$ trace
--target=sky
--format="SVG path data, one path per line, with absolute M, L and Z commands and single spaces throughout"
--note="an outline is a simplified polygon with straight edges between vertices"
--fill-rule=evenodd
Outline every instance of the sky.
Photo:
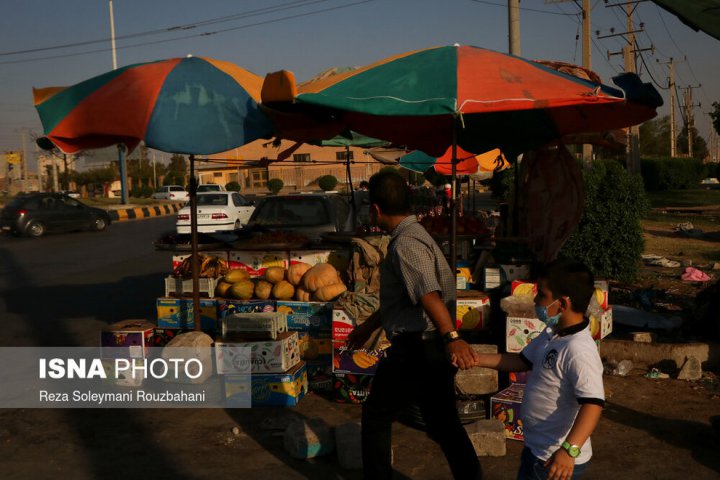
M 204 56 L 233 62 L 260 76 L 282 69 L 293 71 L 299 83 L 331 67 L 362 66 L 401 52 L 458 43 L 508 52 L 507 1 L 499 0 L 113 0 L 118 66 L 183 56 Z M 108 0 L 3 0 L 0 31 L 0 152 L 22 151 L 24 138 L 29 158 L 34 154 L 32 139 L 43 133 L 32 99 L 32 87 L 72 85 L 113 69 Z M 633 17 L 636 26 L 643 22 L 645 32 L 637 34 L 638 46 L 655 50 L 642 52 L 641 78 L 667 87 L 668 68 L 664 63 L 672 56 L 676 62 L 676 82 L 679 87 L 694 86 L 695 120 L 701 135 L 709 141 L 711 126 L 708 114 L 713 101 L 720 101 L 720 41 L 683 25 L 676 17 L 649 1 L 638 4 Z M 573 1 L 521 0 L 520 11 L 521 56 L 530 59 L 555 60 L 581 64 L 580 9 Z M 601 36 L 626 31 L 627 18 L 622 7 L 607 7 L 605 0 L 592 0 L 591 18 L 593 35 L 592 68 L 607 83 L 624 68 L 621 55 L 607 56 L 607 52 L 620 52 L 624 41 L 622 36 L 597 39 L 596 30 Z M 658 89 L 666 101 L 659 114 L 668 114 L 669 91 Z

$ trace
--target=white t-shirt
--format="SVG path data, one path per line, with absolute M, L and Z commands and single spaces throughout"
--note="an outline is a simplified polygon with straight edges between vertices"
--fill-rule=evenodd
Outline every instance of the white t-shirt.
M 552 328 L 547 328 L 521 351 L 521 357 L 532 365 L 523 397 L 522 408 L 522 416 L 525 444 L 537 458 L 546 461 L 561 447 L 574 423 L 576 417 L 582 403 L 592 403 L 604 406 L 603 367 L 597 347 L 591 335 L 587 319 L 582 323 L 557 332 Z M 576 464 L 586 463 L 592 456 L 591 442 L 589 437 L 584 445 L 580 445 L 581 453 L 575 460 Z

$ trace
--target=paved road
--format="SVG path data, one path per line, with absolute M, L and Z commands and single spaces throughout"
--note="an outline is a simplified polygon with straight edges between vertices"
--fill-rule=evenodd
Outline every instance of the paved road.
M 20 345 L 97 346 L 100 328 L 104 325 L 128 318 L 142 318 L 153 319 L 155 315 L 155 299 L 164 293 L 163 278 L 170 271 L 171 253 L 156 251 L 151 243 L 164 232 L 174 229 L 174 216 L 113 223 L 105 233 L 85 232 L 51 235 L 36 239 L 0 236 L 0 317 L 4 321 L 0 332 L 0 345 Z

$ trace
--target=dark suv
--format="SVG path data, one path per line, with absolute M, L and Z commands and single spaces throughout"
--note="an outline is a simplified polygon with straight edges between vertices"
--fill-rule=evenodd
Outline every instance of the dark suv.
M 39 237 L 48 232 L 87 230 L 102 231 L 106 229 L 111 222 L 110 216 L 105 210 L 88 206 L 65 194 L 59 193 L 30 193 L 14 197 L 0 212 L 0 229 L 19 235 L 25 235 L 33 237 Z

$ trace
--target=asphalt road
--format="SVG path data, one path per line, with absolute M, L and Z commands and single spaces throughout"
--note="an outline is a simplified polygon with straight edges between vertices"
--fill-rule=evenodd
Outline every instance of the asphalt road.
M 163 278 L 171 271 L 171 252 L 156 251 L 152 243 L 166 231 L 174 229 L 174 216 L 115 223 L 105 232 L 83 232 L 49 235 L 38 239 L 18 238 L 7 235 L 0 236 L 0 316 L 2 323 L 0 330 L 0 346 L 98 346 L 100 329 L 107 324 L 126 319 L 143 318 L 153 320 L 155 316 L 155 299 L 164 294 Z

